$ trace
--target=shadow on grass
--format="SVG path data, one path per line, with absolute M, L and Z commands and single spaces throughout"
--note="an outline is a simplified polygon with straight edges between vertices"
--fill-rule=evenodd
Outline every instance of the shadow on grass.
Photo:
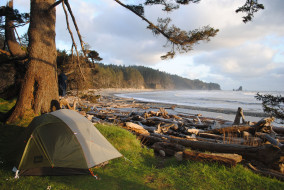
M 102 173 L 98 173 L 100 178 L 100 180 L 95 180 L 97 179 L 92 176 L 73 176 L 57 177 L 51 176 L 53 177 L 49 177 L 50 181 L 56 183 L 62 183 L 66 184 L 67 187 L 71 187 L 75 189 L 109 189 L 139 189 L 153 189 L 142 183 L 136 182 L 138 181 L 132 180 L 132 181 L 117 177 L 108 175 Z
M 141 181 L 137 181 L 135 177 L 133 178 L 124 178 L 113 173 L 106 173 L 102 170 L 95 170 L 95 174 L 96 172 L 102 180 L 97 180 L 90 175 L 64 176 L 21 176 L 20 179 L 14 179 L 14 173 L 11 171 L 14 166 L 18 167 L 20 160 L 26 144 L 24 141 L 25 134 L 27 128 L 11 125 L 6 125 L 0 124 L 0 183 L 1 189 L 46 189 L 49 185 L 53 189 L 152 189 Z M 108 167 L 112 167 L 111 163 Z M 144 163 L 147 163 L 146 159 Z
M 94 177 L 90 175 L 84 175 L 62 176 L 23 176 L 18 179 L 14 179 L 14 174 L 10 171 L 0 169 L 1 179 L 0 177 L 1 190 L 20 189 L 47 189 L 48 185 L 52 189 L 66 189 L 70 190 L 77 189 L 83 190 L 96 189 L 105 189 L 109 190 L 116 189 L 131 189 L 129 190 L 136 189 L 153 189 L 145 184 L 133 181 L 127 180 L 112 176 L 103 174 L 104 173 L 99 173 L 100 180 L 98 180 Z
M 10 125 L 0 124 L 0 167 L 4 169 L 8 169 L 7 168 L 11 169 L 11 167 L 16 166 L 18 165 L 25 146 L 27 144 L 24 142 L 23 135 L 24 133 L 26 128 L 13 125 Z

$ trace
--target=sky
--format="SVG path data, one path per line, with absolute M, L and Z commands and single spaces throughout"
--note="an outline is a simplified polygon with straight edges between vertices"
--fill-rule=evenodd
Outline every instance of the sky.
M 163 36 L 154 36 L 150 30 L 146 29 L 147 25 L 143 20 L 112 0 L 68 0 L 76 18 L 83 41 L 100 54 L 105 64 L 126 65 L 142 65 L 191 79 L 199 79 L 205 82 L 212 82 L 220 84 L 222 90 L 232 90 L 242 86 L 244 90 L 263 91 L 284 91 L 284 19 L 284 0 L 259 0 L 266 8 L 256 13 L 251 23 L 242 23 L 242 13 L 235 14 L 235 10 L 244 4 L 246 0 L 203 0 L 199 3 L 182 6 L 177 10 L 169 14 L 161 11 L 162 6 L 145 6 L 145 17 L 155 24 L 158 17 L 171 17 L 173 24 L 187 31 L 209 25 L 220 30 L 217 35 L 208 42 L 201 42 L 194 46 L 193 50 L 185 54 L 179 54 L 173 59 L 164 61 L 159 58 L 170 50 L 164 47 L 166 40 Z M 70 36 L 66 28 L 65 16 L 61 5 L 56 8 L 57 15 L 56 28 L 56 48 L 70 50 L 72 45 Z M 29 12 L 29 2 L 21 0 L 14 0 L 14 7 L 22 11 Z M 121 0 L 127 4 L 136 4 L 143 3 L 143 0 Z M 20 33 L 26 31 L 27 26 L 19 30 Z M 76 32 L 73 27 L 73 34 Z

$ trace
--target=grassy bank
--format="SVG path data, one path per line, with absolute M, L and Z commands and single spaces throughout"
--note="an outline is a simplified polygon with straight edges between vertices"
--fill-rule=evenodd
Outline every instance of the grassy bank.
M 0 111 L 1 113 L 5 113 L 9 111 L 15 104 L 16 103 L 16 99 L 10 100 L 8 101 L 1 98 L 0 99 Z
M 103 125 L 95 125 L 101 132 L 127 159 L 121 158 L 113 160 L 107 165 L 101 168 L 93 168 L 94 173 L 100 177 L 99 181 L 90 175 L 80 176 L 63 176 L 57 177 L 53 176 L 41 177 L 21 177 L 18 179 L 14 179 L 14 175 L 11 170 L 13 166 L 5 167 L 1 161 L 0 176 L 0 189 L 47 189 L 48 185 L 52 189 L 144 189 L 284 189 L 284 183 L 277 180 L 257 175 L 240 165 L 234 168 L 228 168 L 214 164 L 203 163 L 190 161 L 178 162 L 173 159 L 169 159 L 155 158 L 153 150 L 141 147 L 141 145 L 134 135 L 125 130 L 115 126 Z M 0 134 L 6 138 L 10 135 Z M 7 142 L 2 139 L 1 143 Z M 11 131 L 10 134 L 14 135 Z
M 4 121 L 6 117 L 5 114 L 15 105 L 16 101 L 15 99 L 11 100 L 8 101 L 1 98 L 0 99 L 0 123 Z

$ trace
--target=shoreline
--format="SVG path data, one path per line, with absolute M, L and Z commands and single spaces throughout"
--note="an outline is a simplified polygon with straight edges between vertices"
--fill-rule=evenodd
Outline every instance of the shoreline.
M 135 92 L 139 93 L 144 92 L 161 91 L 162 90 L 150 89 L 144 89 L 128 88 L 107 88 L 103 89 L 89 89 L 88 92 L 92 92 L 96 94 L 97 95 L 105 96 L 109 96 L 118 97 L 116 96 L 114 95 L 116 94 L 120 94 L 135 93 Z
M 123 103 L 135 102 L 149 108 L 151 110 L 155 110 L 161 107 L 164 108 L 169 108 L 175 105 L 175 109 L 168 109 L 169 112 L 173 114 L 188 114 L 193 115 L 200 114 L 205 117 L 218 118 L 225 119 L 223 120 L 233 121 L 235 117 L 238 108 L 235 110 L 230 109 L 214 108 L 210 108 L 190 106 L 174 104 L 157 102 L 150 102 L 138 100 L 131 98 L 120 97 L 119 94 L 136 93 L 150 92 L 157 91 L 164 91 L 161 89 L 143 89 L 125 88 L 127 89 L 121 88 L 116 89 L 110 88 L 106 89 L 91 89 L 87 92 L 97 95 L 101 95 L 102 99 L 106 98 L 110 101 L 119 101 Z M 261 118 L 268 117 L 266 113 L 252 112 L 244 112 L 245 118 L 249 121 L 259 121 Z

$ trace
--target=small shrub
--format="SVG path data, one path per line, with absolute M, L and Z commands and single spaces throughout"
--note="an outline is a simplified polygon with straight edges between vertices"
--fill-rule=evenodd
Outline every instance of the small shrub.
M 79 98 L 84 99 L 91 102 L 92 103 L 97 103 L 99 98 L 102 96 L 99 95 L 89 95 L 85 94 L 83 95 Z

